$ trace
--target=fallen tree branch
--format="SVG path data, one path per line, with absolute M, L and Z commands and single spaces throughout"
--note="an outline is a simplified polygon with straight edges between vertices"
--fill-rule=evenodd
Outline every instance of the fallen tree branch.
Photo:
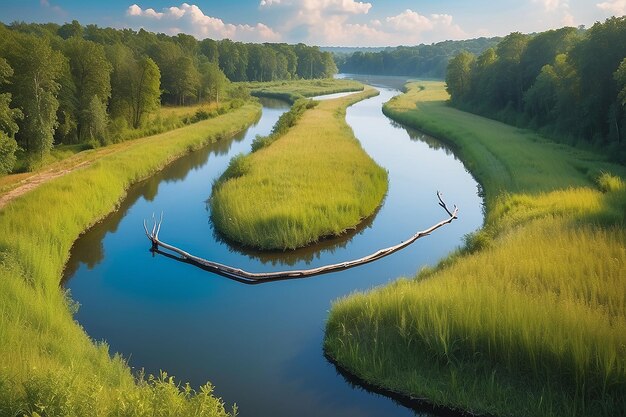
M 158 236 L 163 219 L 163 213 L 158 220 L 152 215 L 153 225 L 152 229 L 149 233 L 147 224 L 144 219 L 144 228 L 146 235 L 151 242 L 153 251 L 181 261 L 195 265 L 212 272 L 246 283 L 256 283 L 280 280 L 302 278 L 345 270 L 351 268 L 378 260 L 404 248 L 421 238 L 428 235 L 434 231 L 458 218 L 458 209 L 455 205 L 451 212 L 443 200 L 441 193 L 437 192 L 440 205 L 450 217 L 424 230 L 418 232 L 405 241 L 397 245 L 382 249 L 364 257 L 357 259 L 310 269 L 260 273 L 249 272 L 242 269 L 207 260 L 193 255 L 174 246 L 161 241 Z M 181 256 L 178 258 L 159 250 L 159 247 Z

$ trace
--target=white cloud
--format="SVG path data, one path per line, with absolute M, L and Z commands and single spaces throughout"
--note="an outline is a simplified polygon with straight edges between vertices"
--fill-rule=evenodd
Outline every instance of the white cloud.
M 543 7 L 544 11 L 553 14 L 553 16 L 561 15 L 560 24 L 566 26 L 576 26 L 576 20 L 574 16 L 570 10 L 570 0 L 532 0 L 533 3 L 540 3 Z M 620 1 L 626 1 L 626 0 L 617 0 Z
M 253 26 L 245 24 L 235 24 L 225 23 L 220 19 L 206 15 L 197 5 L 182 3 L 179 7 L 173 6 L 158 12 L 151 8 L 143 9 L 136 4 L 129 6 L 126 12 L 127 17 L 131 20 L 140 24 L 147 29 L 174 34 L 182 32 L 190 34 L 200 38 L 206 38 L 221 39 L 226 38 L 243 41 L 255 41 L 260 42 L 280 40 L 280 35 L 265 24 L 259 23 Z M 276 0 L 266 0 L 268 1 L 276 3 Z
M 468 34 L 457 25 L 453 23 L 453 17 L 448 14 L 432 14 L 428 16 L 421 15 L 410 9 L 408 9 L 403 12 L 395 16 L 387 17 L 385 31 L 402 35 L 403 43 L 406 44 L 426 42 L 429 40 L 439 39 L 459 39 L 468 37 Z M 401 38 L 397 36 L 394 38 Z
M 565 26 L 573 27 L 576 26 L 576 23 L 573 15 L 568 11 L 566 11 L 561 21 L 561 23 Z
M 69 14 L 58 5 L 52 5 L 49 0 L 40 0 L 40 6 L 46 9 L 50 10 L 59 16 L 65 17 Z
M 545 10 L 550 12 L 553 11 L 557 10 L 561 4 L 561 0 L 533 0 L 534 3 L 538 3 L 542 4 Z
M 611 13 L 616 16 L 621 16 L 626 14 L 626 0 L 611 0 L 601 3 L 597 3 L 596 6 L 602 10 L 607 11 Z
M 260 5 L 261 8 L 269 8 L 273 6 L 290 6 L 295 7 L 304 12 L 314 13 L 318 14 L 323 12 L 328 13 L 366 14 L 368 13 L 372 6 L 371 3 L 349 0 L 261 0 Z
M 454 24 L 452 16 L 445 14 L 435 14 L 424 16 L 408 8 L 398 15 L 373 19 L 366 23 L 360 16 L 367 15 L 373 7 L 369 2 L 350 0 L 261 0 L 259 4 L 260 9 L 267 11 L 273 10 L 280 11 L 282 24 L 278 29 L 284 34 L 297 33 L 307 43 L 322 45 L 344 45 L 348 46 L 371 45 L 386 45 L 413 44 L 443 39 L 458 39 L 468 36 L 458 25 Z
M 415 12 L 409 9 L 408 9 L 398 15 L 386 18 L 386 22 L 395 30 L 401 32 L 405 32 L 430 30 L 433 28 L 433 24 L 430 19 Z

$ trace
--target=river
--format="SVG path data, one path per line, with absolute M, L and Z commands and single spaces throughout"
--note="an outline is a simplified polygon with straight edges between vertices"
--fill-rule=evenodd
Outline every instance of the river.
M 112 352 L 120 352 L 134 369 L 157 374 L 161 369 L 197 387 L 209 380 L 227 405 L 237 404 L 241 416 L 428 416 L 428 412 L 408 408 L 389 398 L 368 391 L 347 381 L 324 356 L 322 348 L 325 322 L 332 301 L 353 292 L 384 284 L 402 276 L 413 276 L 423 265 L 433 265 L 462 243 L 464 235 L 480 227 L 484 218 L 477 183 L 450 151 L 437 141 L 398 125 L 381 114 L 381 105 L 398 93 L 396 79 L 368 79 L 382 94 L 349 107 L 346 119 L 365 150 L 389 172 L 389 190 L 381 208 L 369 222 L 348 235 L 312 247 L 288 253 L 262 253 L 245 251 L 221 241 L 212 228 L 208 204 L 212 184 L 235 154 L 248 152 L 256 134 L 265 135 L 288 106 L 276 100 L 263 100 L 263 114 L 258 123 L 233 139 L 224 140 L 177 160 L 162 171 L 131 188 L 120 208 L 76 240 L 66 270 L 64 283 L 80 306 L 76 319 L 94 340 L 106 340 Z M 306 279 L 249 286 L 149 252 L 150 245 L 143 232 L 142 222 L 154 213 L 165 213 L 160 238 L 201 257 L 256 272 L 313 267 L 357 258 L 397 243 L 447 217 L 437 203 L 436 190 L 442 191 L 448 204 L 460 207 L 459 220 L 393 255 L 373 263 L 345 271 Z

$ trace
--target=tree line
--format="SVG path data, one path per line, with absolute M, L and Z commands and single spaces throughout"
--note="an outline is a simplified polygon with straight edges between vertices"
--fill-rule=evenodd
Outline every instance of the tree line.
M 247 44 L 226 40 L 198 39 L 186 34 L 171 36 L 139 30 L 104 28 L 93 25 L 82 26 L 78 21 L 63 25 L 14 23 L 7 26 L 0 23 L 0 174 L 10 172 L 14 166 L 18 149 L 26 155 L 27 164 L 32 168 L 48 153 L 54 144 L 103 144 L 112 140 L 114 132 L 140 128 L 146 124 L 149 115 L 159 108 L 160 104 L 183 105 L 247 96 L 243 88 L 231 85 L 230 81 L 268 81 L 286 79 L 331 77 L 337 70 L 331 54 L 303 44 Z
M 452 57 L 463 50 L 476 54 L 480 54 L 486 49 L 496 44 L 501 38 L 482 38 L 459 41 L 445 41 L 429 45 L 423 44 L 415 46 L 402 46 L 374 52 L 359 51 L 349 54 L 335 53 L 335 59 L 340 71 L 344 73 L 382 75 L 393 75 L 412 76 L 426 78 L 444 79 L 448 63 Z
M 466 51 L 459 53 L 450 61 L 446 78 L 447 88 L 453 105 L 521 126 L 534 128 L 573 144 L 579 143 L 588 144 L 606 149 L 616 161 L 625 163 L 626 157 L 626 17 L 612 17 L 603 22 L 597 22 L 589 29 L 567 27 L 531 35 L 511 33 L 493 48 L 488 49 L 478 56 Z

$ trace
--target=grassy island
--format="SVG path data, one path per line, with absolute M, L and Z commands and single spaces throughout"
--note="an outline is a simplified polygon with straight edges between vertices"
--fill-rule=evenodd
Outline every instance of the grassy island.
M 422 130 L 452 145 L 484 189 L 487 210 L 484 228 L 466 239 L 466 246 L 433 268 L 424 269 L 414 278 L 401 280 L 366 293 L 358 293 L 334 302 L 327 325 L 325 345 L 326 352 L 344 368 L 368 383 L 408 396 L 423 398 L 440 406 L 505 416 L 622 416 L 626 409 L 626 212 L 626 168 L 608 163 L 599 155 L 548 141 L 537 134 L 454 109 L 445 103 L 448 97 L 442 82 L 421 82 L 408 85 L 408 92 L 389 101 L 383 110 L 396 121 Z
M 57 416 L 116 415 L 151 416 L 227 416 L 224 404 L 212 395 L 212 387 L 209 383 L 196 392 L 188 386 L 181 386 L 167 374 L 137 379 L 123 359 L 117 356 L 111 359 L 106 343 L 94 343 L 72 317 L 74 304 L 58 285 L 72 245 L 81 233 L 116 208 L 129 186 L 156 172 L 173 159 L 218 139 L 231 136 L 254 122 L 259 116 L 261 108 L 258 104 L 246 104 L 240 108 L 218 117 L 165 133 L 109 147 L 107 152 L 61 177 L 49 181 L 8 203 L 0 212 L 0 355 L 2 362 L 0 369 L 0 415 Z
M 357 81 L 345 79 L 317 79 L 315 80 L 288 80 L 268 82 L 253 82 L 241 83 L 249 88 L 252 95 L 279 99 L 294 103 L 297 99 L 305 97 L 311 97 L 336 93 L 356 91 L 363 91 L 364 85 Z
M 292 249 L 307 245 L 327 236 L 339 235 L 356 226 L 365 218 L 372 215 L 383 199 L 387 189 L 387 174 L 364 151 L 345 121 L 345 110 L 349 105 L 376 94 L 376 89 L 368 88 L 364 91 L 339 99 L 324 101 L 305 111 L 295 125 L 277 140 L 269 141 L 270 145 L 261 147 L 250 155 L 236 157 L 220 180 L 215 184 L 211 198 L 212 218 L 217 229 L 230 239 L 248 246 L 264 249 Z

